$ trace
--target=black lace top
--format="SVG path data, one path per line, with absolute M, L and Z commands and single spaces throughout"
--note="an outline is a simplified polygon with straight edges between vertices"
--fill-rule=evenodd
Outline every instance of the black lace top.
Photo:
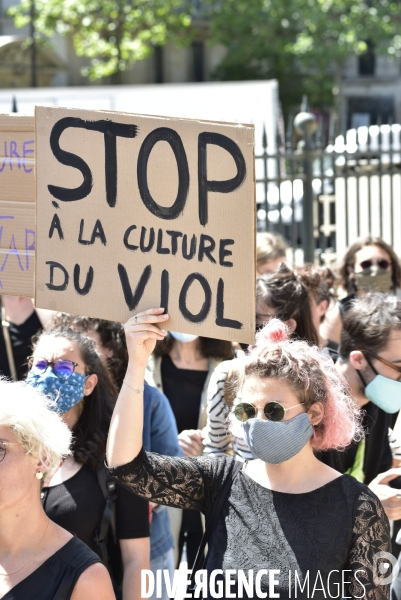
M 234 569 L 235 573 L 231 576 L 230 597 L 256 598 L 261 597 L 274 597 L 269 591 L 269 577 L 278 581 L 272 589 L 281 599 L 294 598 L 330 598 L 352 597 L 378 600 L 389 598 L 389 585 L 378 585 L 379 574 L 375 571 L 375 555 L 380 551 L 390 552 L 390 544 L 388 520 L 378 499 L 367 487 L 348 475 L 343 475 L 322 487 L 308 493 L 292 494 L 273 491 L 264 488 L 240 470 L 233 481 L 231 489 L 209 543 L 209 551 L 205 567 L 208 571 Z M 229 457 L 174 458 L 142 451 L 132 462 L 110 470 L 110 474 L 134 493 L 162 504 L 199 510 L 205 513 L 207 520 L 216 497 L 226 477 L 230 477 L 234 459 Z M 263 569 L 267 571 L 260 576 L 262 596 L 258 590 L 247 592 L 243 585 L 243 575 L 256 586 L 256 575 Z M 342 578 L 347 583 L 343 593 L 341 587 Z M 238 594 L 240 586 L 244 590 L 243 597 Z

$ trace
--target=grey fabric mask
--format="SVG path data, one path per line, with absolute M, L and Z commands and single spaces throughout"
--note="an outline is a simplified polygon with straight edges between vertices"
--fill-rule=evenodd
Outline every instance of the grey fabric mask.
M 242 424 L 245 439 L 254 457 L 271 464 L 279 464 L 288 460 L 300 452 L 310 439 L 313 433 L 313 428 L 306 413 L 302 413 L 289 420 L 276 422 L 257 418 L 252 418 Z
M 357 289 L 367 292 L 389 292 L 393 286 L 391 271 L 385 270 L 377 266 L 372 266 L 359 273 L 355 273 Z

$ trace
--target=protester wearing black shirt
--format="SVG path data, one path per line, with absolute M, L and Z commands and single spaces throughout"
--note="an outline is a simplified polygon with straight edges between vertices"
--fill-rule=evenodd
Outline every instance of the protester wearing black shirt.
M 361 435 L 358 410 L 345 388 L 330 359 L 304 341 L 288 341 L 284 324 L 274 318 L 258 335 L 256 345 L 242 361 L 241 376 L 235 382 L 235 402 L 231 414 L 254 453 L 255 459 L 238 468 L 233 457 L 172 458 L 144 452 L 141 448 L 143 385 L 147 359 L 156 339 L 161 339 L 166 333 L 152 324 L 167 325 L 163 309 L 151 309 L 138 314 L 125 325 L 130 361 L 126 377 L 128 386 L 120 391 L 110 426 L 107 453 L 109 472 L 128 489 L 155 502 L 200 510 L 205 513 L 207 525 L 221 490 L 231 485 L 213 524 L 205 567 L 207 581 L 215 590 L 214 579 L 221 568 L 219 597 L 272 597 L 272 586 L 280 598 L 362 597 L 371 600 L 388 599 L 388 585 L 381 585 L 380 557 L 376 553 L 390 550 L 388 521 L 378 499 L 365 485 L 322 464 L 314 455 L 315 450 L 342 447 Z M 236 595 L 241 582 L 251 572 L 261 586 Z M 345 587 L 326 593 L 319 584 L 319 575 L 327 591 L 330 572 L 336 584 L 346 574 Z M 311 578 L 320 589 L 311 595 L 305 582 Z M 296 594 L 295 571 L 304 588 Z M 270 586 L 272 569 L 277 577 L 277 585 Z M 232 584 L 229 595 L 227 580 L 229 572 Z M 201 597 L 214 596 L 203 592 Z
M 0 374 L 10 379 L 14 379 L 13 374 L 13 367 L 12 363 L 14 363 L 16 372 L 16 379 L 21 380 L 25 379 L 28 370 L 27 359 L 32 354 L 32 339 L 43 327 L 42 323 L 32 303 L 32 299 L 23 297 L 0 296 L 0 304 L 2 325 L 0 329 Z M 7 350 L 7 337 L 9 338 L 10 344 Z
M 172 408 L 177 425 L 179 443 L 185 456 L 195 456 L 201 454 L 203 437 L 202 430 L 206 423 L 206 410 L 207 390 L 211 374 L 222 359 L 232 357 L 232 346 L 230 342 L 172 332 L 171 331 L 163 342 L 157 345 L 154 354 L 148 364 L 148 380 L 166 395 Z M 176 510 L 170 513 L 170 521 L 177 546 L 177 557 L 180 557 L 184 543 L 186 543 L 188 568 L 192 567 L 203 533 L 200 513 L 196 511 L 183 510 L 181 519 Z M 175 523 L 179 526 L 174 528 Z
M 36 335 L 38 331 L 42 329 L 42 325 L 35 311 L 19 326 L 11 322 L 7 325 L 10 337 L 15 365 L 17 373 L 17 379 L 21 380 L 25 379 L 28 370 L 27 363 L 27 358 L 32 354 L 32 337 Z M 12 375 L 7 354 L 3 331 L 3 327 L 0 333 L 0 372 L 6 377 L 10 379 Z
M 73 433 L 72 455 L 67 457 L 46 479 L 42 493 L 42 501 L 47 515 L 55 522 L 72 531 L 104 560 L 102 543 L 98 541 L 106 504 L 106 499 L 101 487 L 102 474 L 106 477 L 104 462 L 106 439 L 113 406 L 116 396 L 116 390 L 109 373 L 96 350 L 93 340 L 69 329 L 60 328 L 42 333 L 35 346 L 27 382 L 54 397 L 62 417 Z M 149 523 L 149 503 L 118 488 L 113 510 L 116 520 L 113 531 L 113 521 L 109 519 L 104 542 L 109 551 L 108 564 L 118 599 L 121 595 L 120 583 L 122 578 L 122 600 L 136 600 L 140 595 L 141 568 L 148 569 L 150 560 Z
M 22 382 L 9 382 L 0 377 L 0 597 L 5 600 L 115 600 L 109 574 L 97 555 L 74 535 L 49 519 L 40 502 L 40 491 L 43 479 L 48 471 L 55 468 L 69 451 L 72 434 L 57 414 L 55 403 Z
M 97 473 L 84 464 L 76 474 L 59 484 L 43 487 L 41 493 L 42 503 L 46 513 L 50 518 L 64 528 L 75 533 L 77 537 L 102 558 L 102 554 L 98 544 L 95 540 L 95 532 L 101 522 L 105 506 L 105 499 L 98 481 Z M 116 517 L 116 531 L 117 539 L 124 539 L 145 538 L 149 536 L 148 505 L 140 498 L 134 496 L 118 485 L 116 489 L 117 496 L 115 509 Z M 108 539 L 109 545 L 112 549 L 112 539 Z
M 365 439 L 350 445 L 343 451 L 328 451 L 320 453 L 317 455 L 321 461 L 342 473 L 349 473 L 361 481 L 367 484 L 371 483 L 377 476 L 392 467 L 392 455 L 389 443 L 388 429 L 393 426 L 394 419 L 392 415 L 386 413 L 371 402 L 363 406 L 363 416 L 362 425 L 365 432 Z M 363 455 L 361 464 L 356 464 L 358 448 Z
M 319 455 L 322 461 L 343 473 L 349 471 L 361 481 L 370 484 L 378 475 L 392 467 L 392 457 L 389 444 L 388 429 L 393 427 L 395 418 L 401 406 L 401 358 L 401 302 L 394 296 L 374 293 L 358 300 L 345 316 L 340 347 L 340 357 L 336 364 L 337 370 L 347 381 L 354 399 L 364 412 L 363 423 L 366 434 L 365 439 L 346 448 L 344 452 L 329 451 Z M 386 498 L 381 493 L 383 489 L 372 487 L 380 498 L 390 520 L 401 518 L 401 499 L 393 506 L 397 493 L 386 485 Z M 390 384 L 390 392 L 385 388 Z
M 208 370 L 202 370 L 184 369 L 176 367 L 169 354 L 162 357 L 161 366 L 161 373 L 163 384 L 163 391 L 167 397 L 172 408 L 176 421 L 179 433 L 187 429 L 198 429 L 200 407 L 202 394 L 208 374 Z

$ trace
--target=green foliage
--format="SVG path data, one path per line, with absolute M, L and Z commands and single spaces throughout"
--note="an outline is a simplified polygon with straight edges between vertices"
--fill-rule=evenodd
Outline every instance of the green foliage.
M 95 80 L 118 74 L 124 71 L 133 63 L 147 57 L 152 53 L 155 46 L 164 45 L 168 40 L 185 42 L 191 20 L 188 7 L 180 0 L 107 0 L 35 0 L 35 27 L 38 34 L 50 37 L 56 32 L 64 36 L 72 36 L 75 49 L 79 56 L 84 56 L 90 59 L 90 66 L 84 68 L 81 74 Z M 14 17 L 16 27 L 22 27 L 30 22 L 29 12 L 31 0 L 23 0 L 21 4 L 9 9 L 8 14 Z
M 206 0 L 208 7 L 207 13 L 210 24 L 210 36 L 212 43 L 219 43 L 227 46 L 227 55 L 214 75 L 220 79 L 264 79 L 273 77 L 279 79 L 282 102 L 286 106 L 291 105 L 296 97 L 298 103 L 303 93 L 308 93 L 312 105 L 321 107 L 333 102 L 333 88 L 338 84 L 340 72 L 349 54 L 360 54 L 367 50 L 366 41 L 372 42 L 376 50 L 394 56 L 401 56 L 401 38 L 400 32 L 401 3 L 388 0 L 329 0 L 217 0 Z

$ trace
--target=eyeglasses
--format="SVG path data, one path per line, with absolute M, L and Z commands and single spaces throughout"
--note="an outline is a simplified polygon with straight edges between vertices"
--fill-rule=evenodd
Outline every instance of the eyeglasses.
M 283 419 L 287 411 L 305 404 L 305 401 L 294 406 L 285 409 L 279 402 L 269 402 L 264 406 L 263 411 L 265 416 L 268 420 L 277 422 Z M 235 417 L 241 422 L 245 422 L 250 419 L 256 417 L 257 413 L 257 407 L 249 403 L 241 403 L 235 406 L 234 413 Z
M 371 259 L 363 260 L 365 261 L 360 262 L 360 267 L 364 270 L 376 265 L 376 264 L 382 269 L 387 270 L 388 268 L 391 264 L 391 262 L 386 259 L 379 258 L 376 263 Z
M 18 445 L 18 442 L 12 442 L 0 441 L 0 462 L 2 462 L 6 455 L 6 452 L 7 446 L 12 445 Z
M 75 369 L 78 365 L 78 363 L 72 361 L 61 359 L 54 362 L 52 361 L 48 361 L 45 359 L 37 357 L 29 357 L 28 359 L 30 368 L 34 371 L 41 374 L 45 372 L 49 366 L 51 366 L 55 375 L 62 380 L 66 380 L 71 376 Z
M 370 351 L 364 350 L 362 350 L 363 353 L 367 353 L 374 357 L 376 359 L 384 364 L 400 373 L 400 378 L 399 376 L 398 381 L 400 381 L 401 379 L 401 367 L 399 367 L 390 362 L 374 353 Z M 371 363 L 368 360 L 369 364 Z

